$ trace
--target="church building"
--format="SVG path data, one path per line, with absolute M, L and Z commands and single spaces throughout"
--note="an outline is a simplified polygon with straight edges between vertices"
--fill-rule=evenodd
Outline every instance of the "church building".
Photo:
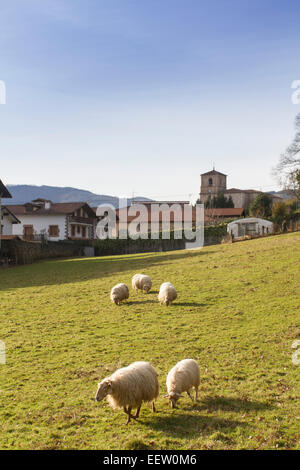
M 235 208 L 248 208 L 256 197 L 261 193 L 261 191 L 250 189 L 246 189 L 246 190 L 234 188 L 227 189 L 227 175 L 224 174 L 214 169 L 201 175 L 200 201 L 204 204 L 208 201 L 212 200 L 216 196 L 221 193 L 228 199 L 231 197 Z M 281 200 L 281 198 L 268 194 L 273 200 L 273 202 L 277 202 Z

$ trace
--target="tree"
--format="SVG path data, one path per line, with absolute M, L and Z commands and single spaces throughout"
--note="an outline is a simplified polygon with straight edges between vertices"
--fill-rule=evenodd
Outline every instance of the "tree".
M 283 222 L 287 220 L 289 216 L 289 209 L 286 203 L 282 202 L 277 202 L 279 203 L 274 204 L 272 211 L 272 219 L 275 224 L 279 226 L 282 226 Z
M 256 197 L 250 206 L 249 210 L 251 215 L 255 217 L 266 218 L 270 217 L 272 214 L 272 199 L 269 195 L 264 193 L 259 193 Z
M 228 198 L 225 197 L 224 193 L 220 192 L 218 194 L 211 199 L 210 197 L 205 204 L 205 208 L 233 208 L 234 204 L 231 196 Z
M 280 184 L 286 192 L 300 201 L 300 113 L 296 116 L 295 123 L 295 135 L 292 143 L 288 146 L 286 150 L 280 157 L 279 163 L 274 170 L 274 174 L 278 179 Z

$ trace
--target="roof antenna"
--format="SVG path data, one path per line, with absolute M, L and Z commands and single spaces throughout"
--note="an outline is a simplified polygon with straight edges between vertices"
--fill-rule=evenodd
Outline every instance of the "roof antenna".
M 215 162 L 213 162 L 213 169 L 215 172 Z

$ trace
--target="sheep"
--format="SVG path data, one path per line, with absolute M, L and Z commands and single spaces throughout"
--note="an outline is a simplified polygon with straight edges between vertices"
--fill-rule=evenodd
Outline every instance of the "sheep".
M 145 291 L 148 294 L 152 286 L 152 281 L 150 277 L 146 275 L 140 274 L 135 274 L 132 279 L 132 287 L 137 293 L 138 289 Z
M 129 290 L 126 284 L 120 283 L 116 285 L 111 289 L 110 297 L 111 301 L 118 305 L 119 305 L 121 301 L 129 298 Z
M 175 288 L 170 282 L 166 282 L 162 284 L 161 283 L 160 290 L 158 295 L 158 299 L 160 304 L 164 303 L 167 307 L 168 306 L 177 298 L 177 293 Z
M 186 392 L 193 402 L 193 399 L 190 393 L 191 388 L 194 387 L 195 389 L 195 401 L 198 397 L 198 389 L 200 382 L 200 372 L 199 367 L 196 361 L 192 359 L 185 359 L 178 362 L 168 373 L 166 382 L 168 393 L 164 398 L 169 398 L 172 408 L 176 408 L 176 403 L 178 399 L 182 397 L 182 392 Z
M 110 376 L 104 379 L 98 384 L 98 388 L 96 396 L 96 401 L 101 401 L 107 396 L 108 402 L 114 409 L 118 408 L 123 410 L 128 415 L 127 426 L 131 419 L 138 419 L 142 402 L 152 402 L 152 411 L 156 411 L 154 403 L 159 394 L 159 389 L 158 374 L 152 365 L 148 362 L 134 362 L 128 366 L 117 370 Z M 134 416 L 131 414 L 132 408 L 138 408 Z

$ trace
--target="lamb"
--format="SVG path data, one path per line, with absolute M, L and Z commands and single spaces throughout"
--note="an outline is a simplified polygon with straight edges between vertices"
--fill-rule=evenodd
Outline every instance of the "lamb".
M 129 290 L 126 284 L 120 283 L 116 285 L 111 289 L 110 297 L 111 301 L 118 305 L 120 304 L 120 302 L 129 298 Z
M 167 386 L 168 394 L 164 396 L 169 399 L 171 403 L 172 408 L 176 408 L 176 403 L 178 399 L 182 397 L 182 392 L 186 392 L 193 402 L 193 399 L 190 393 L 191 388 L 194 387 L 195 389 L 195 398 L 197 401 L 198 393 L 198 389 L 200 382 L 200 372 L 199 367 L 196 361 L 192 359 L 185 359 L 178 362 L 168 373 L 166 382 Z
M 132 279 L 132 288 L 136 290 L 137 293 L 138 289 L 145 291 L 148 294 L 152 286 L 152 281 L 150 277 L 146 275 L 140 274 L 135 274 Z
M 128 425 L 132 417 L 135 421 L 139 416 L 141 406 L 143 402 L 152 402 L 152 411 L 156 411 L 154 403 L 159 394 L 158 374 L 152 365 L 148 362 L 134 362 L 128 366 L 117 370 L 111 376 L 104 379 L 98 384 L 98 388 L 96 396 L 96 401 L 101 401 L 107 396 L 108 401 L 112 408 L 123 408 L 124 412 L 128 415 L 127 423 Z M 132 408 L 138 408 L 134 416 L 131 414 Z
M 160 304 L 164 304 L 167 306 L 171 305 L 171 304 L 177 297 L 177 293 L 175 288 L 170 282 L 166 282 L 162 284 L 161 283 L 160 290 L 158 295 L 158 299 L 160 303 Z

